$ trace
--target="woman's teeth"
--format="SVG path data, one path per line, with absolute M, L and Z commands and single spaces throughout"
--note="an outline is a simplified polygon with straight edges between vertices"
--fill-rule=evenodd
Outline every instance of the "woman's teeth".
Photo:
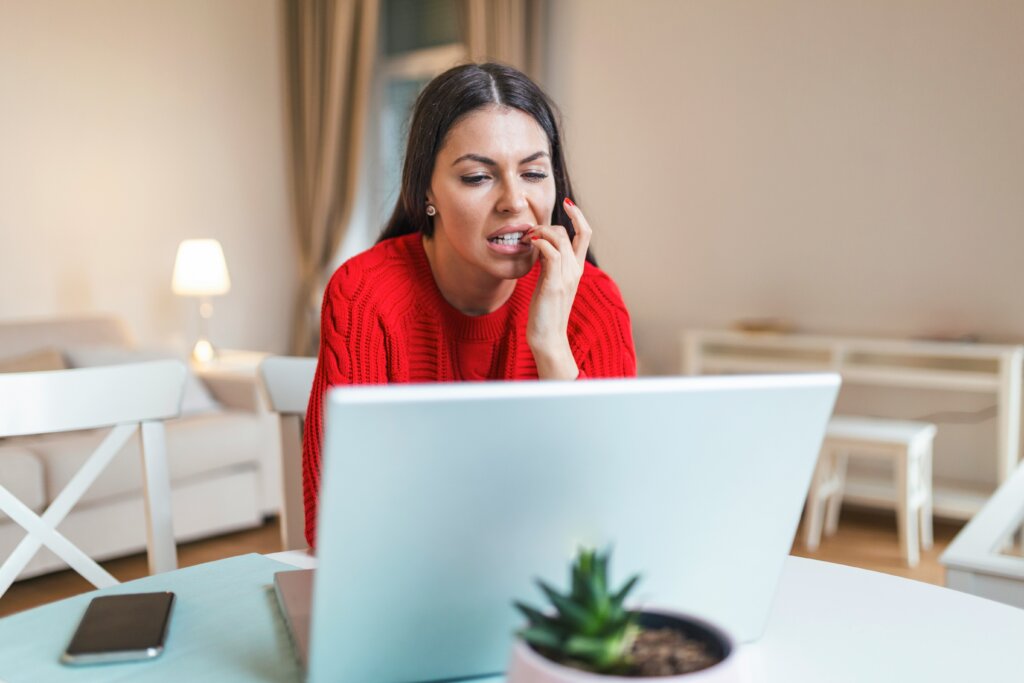
M 490 239 L 492 243 L 507 245 L 514 245 L 520 242 L 524 234 L 523 232 L 514 232 L 501 235 Z

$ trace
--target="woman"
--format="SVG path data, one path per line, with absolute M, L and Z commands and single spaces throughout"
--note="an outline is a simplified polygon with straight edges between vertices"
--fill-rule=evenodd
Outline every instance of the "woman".
M 592 231 L 580 209 L 573 204 L 560 133 L 549 101 L 532 81 L 517 70 L 496 63 L 455 67 L 430 82 L 415 102 L 399 200 L 376 246 L 342 264 L 327 286 L 323 302 L 319 359 L 307 415 L 304 445 L 304 487 L 307 539 L 313 547 L 319 479 L 323 395 L 330 385 L 473 380 L 558 379 L 635 376 L 636 362 L 628 314 L 616 285 L 596 265 L 588 250 Z

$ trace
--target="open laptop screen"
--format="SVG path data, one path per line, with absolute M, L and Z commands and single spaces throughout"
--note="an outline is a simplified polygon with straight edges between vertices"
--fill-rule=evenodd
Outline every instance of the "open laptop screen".
M 338 388 L 328 397 L 318 539 L 320 563 L 315 582 L 309 680 L 356 680 L 365 683 L 436 680 L 498 672 L 505 668 L 514 630 L 521 625 L 511 600 L 539 601 L 533 579 L 539 576 L 561 586 L 577 546 L 613 547 L 612 581 L 620 581 L 638 571 L 643 577 L 636 594 L 644 604 L 682 610 L 707 617 L 745 641 L 756 639 L 763 629 L 785 556 L 789 549 L 839 383 L 837 375 L 778 376 L 494 383 Z

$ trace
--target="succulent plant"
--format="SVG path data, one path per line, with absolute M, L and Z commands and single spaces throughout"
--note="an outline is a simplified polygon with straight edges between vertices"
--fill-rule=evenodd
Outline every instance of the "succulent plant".
M 599 673 L 615 673 L 629 664 L 629 652 L 639 630 L 636 621 L 639 613 L 625 609 L 622 604 L 639 579 L 639 575 L 634 575 L 616 591 L 610 591 L 608 579 L 608 565 L 610 550 L 602 554 L 590 549 L 580 549 L 571 569 L 571 591 L 564 596 L 542 580 L 537 579 L 537 585 L 550 601 L 553 611 L 546 613 L 517 601 L 514 606 L 528 619 L 528 625 L 517 634 L 540 652 L 554 661 L 573 664 Z

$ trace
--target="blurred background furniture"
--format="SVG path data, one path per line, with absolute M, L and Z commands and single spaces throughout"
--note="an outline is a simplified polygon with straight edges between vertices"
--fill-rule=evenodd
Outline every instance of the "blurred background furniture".
M 1024 507 L 1024 463 L 1018 467 L 1009 480 L 1005 481 L 982 509 L 960 532 L 939 559 L 946 569 L 946 586 L 958 590 L 1019 607 L 1024 608 Z
M 0 566 L 0 597 L 4 594 L 41 547 L 46 547 L 100 589 L 119 582 L 57 529 L 91 485 L 112 462 L 128 441 L 137 435 L 141 442 L 141 482 L 145 505 L 145 527 L 151 574 L 177 568 L 170 504 L 170 488 L 163 420 L 179 415 L 187 368 L 179 361 L 167 360 L 96 368 L 43 372 L 8 373 L 0 376 L 0 437 L 36 435 L 86 429 L 110 428 L 100 446 L 86 459 L 41 516 L 0 483 L 0 509 L 27 533 Z
M 302 484 L 302 444 L 304 423 L 317 362 L 315 357 L 267 357 L 260 365 L 260 375 L 272 410 L 278 414 L 280 420 L 282 489 L 281 524 L 282 548 L 286 550 L 306 548 L 304 504 Z
M 266 516 L 278 514 L 280 506 L 280 443 L 276 416 L 268 411 L 257 386 L 256 365 L 263 354 L 225 354 L 187 375 L 180 417 L 166 421 L 166 439 L 176 540 L 182 542 L 261 525 Z M 177 356 L 172 352 L 138 348 L 122 321 L 113 316 L 7 322 L 0 323 L 0 371 L 40 371 L 128 363 Z M 147 546 L 143 518 L 143 496 L 137 444 L 129 442 L 125 447 L 129 452 L 116 459 L 86 492 L 61 525 L 61 532 L 96 559 L 102 560 L 138 552 Z M 38 513 L 47 508 L 86 459 L 106 437 L 105 430 L 84 430 L 41 436 L 0 439 L 0 482 Z M 20 578 L 65 568 L 66 563 L 43 548 L 26 567 Z M 0 556 L 7 556 L 22 538 L 21 527 L 0 516 Z
M 894 461 L 897 524 L 904 559 L 911 568 L 919 563 L 919 548 L 930 549 L 933 545 L 931 464 L 932 458 L 932 445 L 936 431 L 935 425 L 919 422 L 847 416 L 833 416 L 830 420 L 815 473 L 809 490 L 805 518 L 805 541 L 809 550 L 815 550 L 819 545 L 823 529 L 827 536 L 836 532 L 844 489 L 848 458 L 860 456 L 880 457 Z
M 684 374 L 831 371 L 840 372 L 845 386 L 856 385 L 886 389 L 918 389 L 983 394 L 995 398 L 996 451 L 957 453 L 960 459 L 985 459 L 995 467 L 995 481 L 986 486 L 943 475 L 936 462 L 933 490 L 934 514 L 953 520 L 967 520 L 980 510 L 998 484 L 1005 481 L 1018 462 L 1020 446 L 1022 374 L 1024 370 L 1024 346 L 796 334 L 756 333 L 722 330 L 690 330 L 682 333 Z M 843 500 L 865 506 L 891 508 L 897 505 L 897 493 L 889 480 L 855 475 L 851 471 L 846 478 Z

